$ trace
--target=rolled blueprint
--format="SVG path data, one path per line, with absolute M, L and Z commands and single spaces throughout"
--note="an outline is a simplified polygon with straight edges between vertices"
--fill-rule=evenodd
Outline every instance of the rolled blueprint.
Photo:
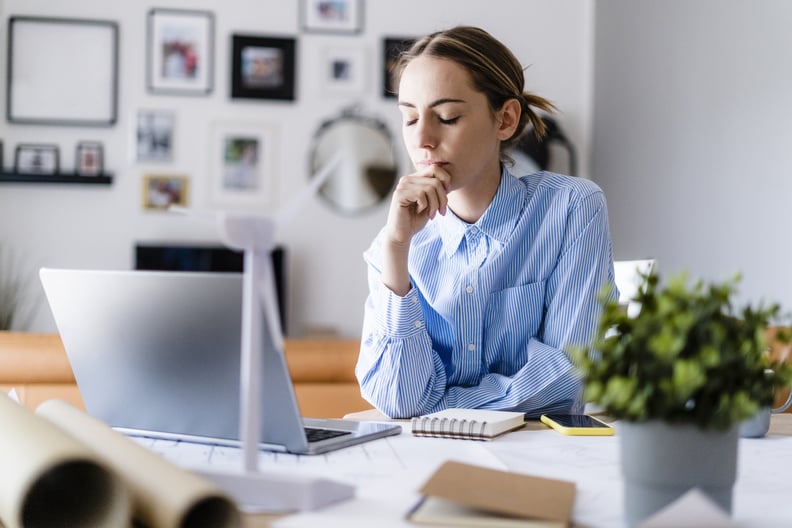
M 36 413 L 59 426 L 79 441 L 89 445 L 100 459 L 119 475 L 131 492 L 134 518 L 140 523 L 153 528 L 236 528 L 241 526 L 241 515 L 235 503 L 210 482 L 179 467 L 94 418 L 61 400 L 51 400 L 43 403 L 37 408 Z
M 131 511 L 131 498 L 121 478 L 102 461 L 98 459 L 90 448 L 73 438 L 58 427 L 36 415 L 13 400 L 4 393 L 0 393 L 0 518 L 5 526 L 11 528 L 34 526 L 60 528 L 66 526 L 95 527 L 129 527 Z

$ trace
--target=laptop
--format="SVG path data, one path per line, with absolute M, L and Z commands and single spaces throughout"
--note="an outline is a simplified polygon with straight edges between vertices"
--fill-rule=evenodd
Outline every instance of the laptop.
M 39 276 L 88 413 L 126 434 L 234 446 L 240 445 L 239 434 L 242 273 L 81 270 L 42 268 Z M 262 449 L 300 454 L 319 454 L 402 432 L 399 425 L 301 417 L 285 358 L 263 331 L 260 436 Z

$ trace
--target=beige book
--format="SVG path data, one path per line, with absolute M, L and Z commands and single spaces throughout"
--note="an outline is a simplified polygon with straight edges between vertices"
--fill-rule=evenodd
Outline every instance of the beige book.
M 442 464 L 419 491 L 424 496 L 406 516 L 410 521 L 419 524 L 433 525 L 505 528 L 522 527 L 562 528 L 570 525 L 576 487 L 573 482 L 502 471 L 451 461 Z
M 83 527 L 128 527 L 134 523 L 154 528 L 196 527 L 227 528 L 241 526 L 241 515 L 234 502 L 210 482 L 175 465 L 64 401 L 52 400 L 45 402 L 33 413 L 12 400 L 6 394 L 0 394 L 0 518 L 7 528 L 31 526 L 48 527 L 78 526 Z

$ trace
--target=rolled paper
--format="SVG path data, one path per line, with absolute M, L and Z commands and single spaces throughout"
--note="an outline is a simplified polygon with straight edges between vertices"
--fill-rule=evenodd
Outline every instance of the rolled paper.
M 41 528 L 70 526 L 91 527 L 128 527 L 131 519 L 131 498 L 123 481 L 110 467 L 96 457 L 92 450 L 57 427 L 14 401 L 4 393 L 0 393 L 0 495 L 0 519 L 7 528 L 37 527 Z
M 43 403 L 37 408 L 36 413 L 55 423 L 79 441 L 89 445 L 100 459 L 121 476 L 131 493 L 134 519 L 151 528 L 237 528 L 241 526 L 241 515 L 235 503 L 209 481 L 168 461 L 97 419 L 61 400 L 50 400 Z

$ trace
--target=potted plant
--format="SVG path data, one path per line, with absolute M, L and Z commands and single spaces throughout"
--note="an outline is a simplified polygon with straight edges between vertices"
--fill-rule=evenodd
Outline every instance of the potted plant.
M 792 379 L 792 366 L 770 361 L 765 333 L 771 322 L 777 322 L 780 312 L 778 304 L 735 307 L 732 299 L 741 276 L 719 283 L 690 282 L 685 274 L 676 275 L 662 288 L 656 271 L 642 276 L 643 284 L 633 299 L 641 305 L 640 312 L 631 318 L 617 302 L 603 297 L 603 308 L 596 336 L 591 346 L 575 351 L 583 375 L 587 400 L 600 406 L 608 416 L 619 420 L 622 472 L 625 479 L 625 504 L 627 520 L 631 527 L 694 487 L 700 488 L 727 512 L 731 511 L 732 490 L 736 472 L 739 423 L 772 403 L 775 389 L 787 385 Z
M 14 263 L 9 253 L 0 246 L 0 330 L 9 330 L 14 326 L 20 326 L 19 319 L 21 315 L 24 298 L 25 281 L 21 275 L 15 271 Z

